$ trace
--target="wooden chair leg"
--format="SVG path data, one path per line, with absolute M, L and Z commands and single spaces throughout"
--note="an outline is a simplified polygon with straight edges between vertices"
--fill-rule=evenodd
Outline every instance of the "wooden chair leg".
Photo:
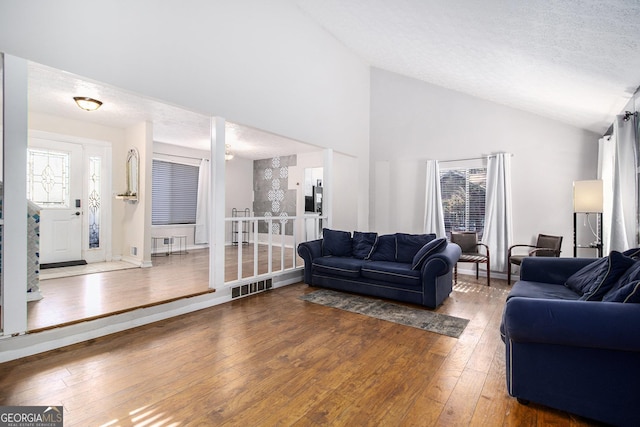
M 457 284 L 457 262 L 454 266 L 454 284 Z
M 480 263 L 476 262 L 476 280 L 480 279 L 479 278 L 479 264 Z
M 511 263 L 508 259 L 507 275 L 508 285 L 511 285 Z

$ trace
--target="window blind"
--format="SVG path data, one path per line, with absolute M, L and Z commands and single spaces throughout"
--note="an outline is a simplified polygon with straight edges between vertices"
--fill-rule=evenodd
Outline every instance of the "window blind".
M 194 224 L 196 217 L 197 196 L 199 167 L 195 166 L 157 160 L 153 160 L 152 169 L 152 225 L 182 224 Z
M 478 238 L 481 239 L 484 229 L 486 185 L 486 168 L 456 168 L 440 170 L 440 178 L 445 225 L 445 230 L 449 238 L 452 231 L 474 231 L 478 233 Z

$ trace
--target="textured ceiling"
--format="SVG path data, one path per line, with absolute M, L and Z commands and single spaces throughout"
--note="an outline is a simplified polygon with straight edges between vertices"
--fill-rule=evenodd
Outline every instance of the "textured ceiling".
M 29 108 L 31 112 L 41 113 L 123 129 L 144 121 L 153 122 L 153 137 L 155 141 L 199 149 L 208 151 L 210 146 L 210 116 L 164 103 L 97 82 L 39 64 L 30 62 L 28 66 L 28 94 Z M 319 148 L 257 129 L 232 123 L 227 123 L 226 141 L 231 147 L 231 151 L 239 157 L 254 160 L 315 151 Z M 97 111 L 89 112 L 79 109 L 73 100 L 74 96 L 92 97 L 104 103 Z
M 640 0 L 634 0 L 481 0 L 444 1 L 440 0 L 296 0 L 300 8 L 346 46 L 373 66 L 502 104 L 548 117 L 602 134 L 622 110 L 640 83 Z

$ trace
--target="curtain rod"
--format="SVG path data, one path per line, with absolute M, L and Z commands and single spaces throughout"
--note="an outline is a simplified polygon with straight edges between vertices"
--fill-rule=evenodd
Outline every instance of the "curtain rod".
M 171 154 L 167 153 L 154 152 L 153 154 L 156 155 L 161 155 L 166 156 L 183 158 L 197 160 L 201 160 L 203 159 L 208 161 L 210 160 L 202 157 L 195 157 L 180 155 Z
M 466 158 L 458 159 L 442 160 L 438 160 L 438 164 L 439 163 L 458 162 L 463 161 L 479 160 L 483 160 L 487 158 L 495 157 L 496 155 L 497 154 L 493 154 L 485 157 L 480 157 Z M 509 155 L 512 157 L 515 155 L 511 154 Z

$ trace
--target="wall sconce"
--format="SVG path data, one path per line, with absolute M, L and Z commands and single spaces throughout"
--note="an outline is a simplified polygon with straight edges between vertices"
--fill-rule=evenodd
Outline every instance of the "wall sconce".
M 231 149 L 230 144 L 226 144 L 225 147 L 225 159 L 226 161 L 230 160 L 234 158 L 234 154 L 231 151 Z
M 78 106 L 80 108 L 87 111 L 94 111 L 98 109 L 102 105 L 101 101 L 88 97 L 73 97 L 74 100 Z

